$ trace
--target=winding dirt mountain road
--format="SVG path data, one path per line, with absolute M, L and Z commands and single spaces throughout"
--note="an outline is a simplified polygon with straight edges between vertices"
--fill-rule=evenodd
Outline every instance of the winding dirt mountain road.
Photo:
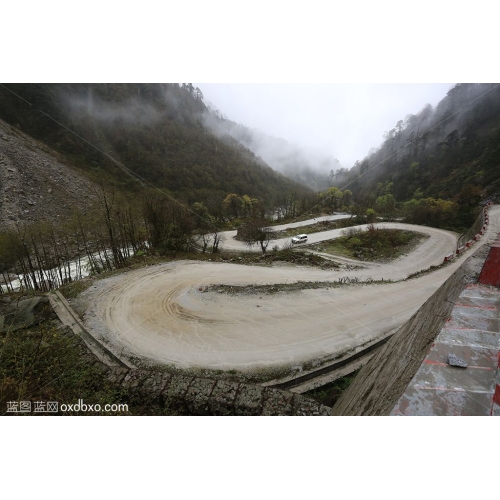
M 403 324 L 475 249 L 496 236 L 500 229 L 500 205 L 490 208 L 490 222 L 487 232 L 479 242 L 449 265 L 415 279 L 396 283 L 347 285 L 298 291 L 269 294 L 250 293 L 230 295 L 216 291 L 203 292 L 205 285 L 218 284 L 234 285 L 291 283 L 299 281 L 336 281 L 341 277 L 393 280 L 405 279 L 408 274 L 441 264 L 445 256 L 455 250 L 457 234 L 432 228 L 395 223 L 379 225 L 421 232 L 430 236 L 411 253 L 388 264 L 363 263 L 364 268 L 354 271 L 326 271 L 321 269 L 283 265 L 270 267 L 248 266 L 229 263 L 203 263 L 192 261 L 175 262 L 132 271 L 97 282 L 80 297 L 88 307 L 84 316 L 85 327 L 118 350 L 127 354 L 181 367 L 197 366 L 213 369 L 253 369 L 271 366 L 300 364 L 309 361 L 321 362 L 385 336 Z M 310 242 L 333 238 L 335 230 L 311 235 Z

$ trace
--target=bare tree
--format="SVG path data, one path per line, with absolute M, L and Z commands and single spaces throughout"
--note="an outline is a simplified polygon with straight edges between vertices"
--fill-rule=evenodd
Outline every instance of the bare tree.
M 265 254 L 269 243 L 273 240 L 274 230 L 267 226 L 268 221 L 261 219 L 252 219 L 238 228 L 238 236 L 250 249 L 254 244 L 259 244 L 263 254 Z

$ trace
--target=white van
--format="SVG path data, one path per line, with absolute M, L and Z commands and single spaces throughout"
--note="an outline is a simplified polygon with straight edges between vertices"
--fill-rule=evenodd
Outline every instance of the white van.
M 292 244 L 305 243 L 307 240 L 307 235 L 305 234 L 301 234 L 294 237 L 292 239 Z

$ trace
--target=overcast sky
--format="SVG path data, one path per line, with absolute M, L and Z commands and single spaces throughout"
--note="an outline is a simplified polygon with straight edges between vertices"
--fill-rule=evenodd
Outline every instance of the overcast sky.
M 428 103 L 434 107 L 454 84 L 450 83 L 428 84 L 266 84 L 239 84 L 195 83 L 203 91 L 205 103 L 216 108 L 229 119 L 304 147 L 322 151 L 338 159 L 344 167 L 350 168 L 356 160 L 363 159 L 371 147 L 378 147 L 383 140 L 383 133 L 393 128 L 399 119 L 404 119 L 407 114 L 416 114 Z

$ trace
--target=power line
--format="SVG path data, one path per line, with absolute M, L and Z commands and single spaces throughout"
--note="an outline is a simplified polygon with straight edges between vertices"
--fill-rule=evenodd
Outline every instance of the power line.
M 139 175 L 119 161 L 76 132 L 54 118 L 47 113 L 40 109 L 36 110 L 71 133 L 108 158 L 134 179 L 140 183 L 160 192 L 162 194 L 194 215 L 217 231 L 219 230 L 211 221 L 204 218 L 195 212 L 190 208 Z M 14 95 L 28 104 L 33 108 L 33 104 L 28 101 L 18 94 L 4 85 L 0 83 L 1 86 Z

